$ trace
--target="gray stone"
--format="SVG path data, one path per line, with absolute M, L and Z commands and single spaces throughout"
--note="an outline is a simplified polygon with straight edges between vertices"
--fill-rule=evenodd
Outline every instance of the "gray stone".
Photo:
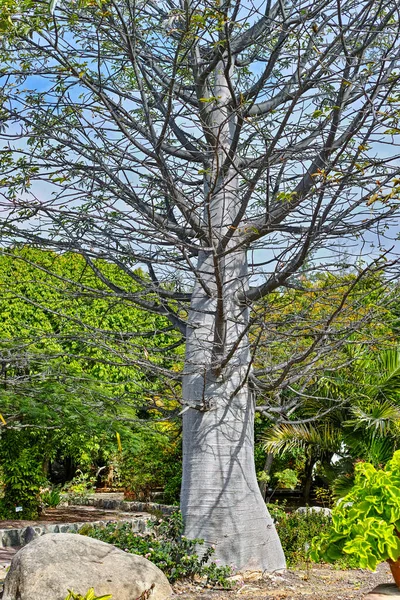
M 365 600 L 387 600 L 387 598 L 396 598 L 400 599 L 400 589 L 394 584 L 383 584 L 379 585 L 370 592 L 365 596 Z
M 171 505 L 166 505 L 150 502 L 124 501 L 114 497 L 110 498 L 109 496 L 118 496 L 118 494 L 98 494 L 99 497 L 88 497 L 90 498 L 77 497 L 70 501 L 69 505 L 77 506 L 82 505 L 90 505 L 99 508 L 111 508 L 115 510 L 120 510 L 132 512 L 138 512 L 159 511 L 165 515 L 169 515 L 176 511 L 178 507 Z M 111 500 L 112 504 L 108 504 Z
M 2 539 L 2 546 L 19 546 L 23 545 L 23 541 L 21 544 L 21 540 L 20 531 L 22 530 L 15 529 L 12 529 L 8 530 L 3 530 Z
M 41 535 L 31 526 L 27 526 L 22 532 L 23 544 L 20 545 L 25 545 L 29 543 Z
M 300 514 L 313 513 L 321 513 L 326 516 L 331 516 L 332 512 L 332 510 L 328 508 L 318 506 L 315 506 L 311 507 L 299 507 L 295 512 Z
M 101 541 L 76 534 L 46 534 L 21 549 L 14 557 L 4 584 L 3 600 L 64 600 L 69 589 L 84 595 L 92 586 L 97 595 L 112 594 L 113 600 L 131 600 L 136 598 L 153 587 L 149 600 L 164 600 L 172 594 L 171 588 L 164 574 L 154 565 L 143 557 L 127 553 Z

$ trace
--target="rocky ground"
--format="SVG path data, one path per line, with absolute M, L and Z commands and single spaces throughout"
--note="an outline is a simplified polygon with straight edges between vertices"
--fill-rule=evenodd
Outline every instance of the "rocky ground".
M 282 574 L 272 575 L 260 580 L 248 580 L 240 582 L 232 591 L 202 588 L 199 586 L 180 583 L 174 585 L 174 592 L 183 600 L 350 600 L 363 598 L 378 584 L 392 582 L 393 580 L 387 564 L 383 562 L 374 573 L 362 570 L 337 570 L 329 566 L 313 566 L 309 569 L 303 570 L 289 570 Z

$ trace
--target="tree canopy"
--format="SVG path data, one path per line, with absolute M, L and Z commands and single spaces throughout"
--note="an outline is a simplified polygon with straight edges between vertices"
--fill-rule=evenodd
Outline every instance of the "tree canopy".
M 186 339 L 185 363 L 181 374 L 184 441 L 184 470 L 181 501 L 187 535 L 217 544 L 217 555 L 224 563 L 274 570 L 284 566 L 282 551 L 257 488 L 253 459 L 254 394 L 259 390 L 292 388 L 330 350 L 345 342 L 357 327 L 354 322 L 335 325 L 350 295 L 365 275 L 386 272 L 386 282 L 398 264 L 393 238 L 400 186 L 396 141 L 399 115 L 399 29 L 397 0 L 355 0 L 282 1 L 181 0 L 89 0 L 52 2 L 53 15 L 47 1 L 9 0 L 3 7 L 2 90 L 3 149 L 1 155 L 2 238 L 5 245 L 22 240 L 57 251 L 78 253 L 115 300 L 123 298 L 165 319 Z M 267 364 L 254 372 L 255 346 L 275 335 L 267 311 L 250 310 L 255 303 L 266 302 L 281 288 L 302 289 L 301 274 L 340 270 L 349 262 L 357 267 L 357 275 L 345 282 L 332 305 L 325 307 L 309 343 L 300 344 L 278 367 Z M 278 328 L 293 339 L 299 331 L 288 318 Z M 115 280 L 110 270 L 112 262 L 128 279 Z

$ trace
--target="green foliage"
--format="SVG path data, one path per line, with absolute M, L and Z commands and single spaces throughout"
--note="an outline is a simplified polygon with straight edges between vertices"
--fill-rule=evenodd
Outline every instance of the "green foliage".
M 309 477 L 316 476 L 312 466 L 317 465 L 320 475 L 325 483 L 331 486 L 334 497 L 342 497 L 348 492 L 353 480 L 354 461 L 361 458 L 377 466 L 388 461 L 400 442 L 400 412 L 398 404 L 400 380 L 400 352 L 398 347 L 379 351 L 370 351 L 366 346 L 350 344 L 342 349 L 343 360 L 350 363 L 352 367 L 344 367 L 332 374 L 328 372 L 319 378 L 309 389 L 310 397 L 305 399 L 297 416 L 312 421 L 305 423 L 291 423 L 277 424 L 269 428 L 261 438 L 267 451 L 282 459 L 286 453 L 301 451 L 306 459 L 304 469 L 308 469 Z M 341 460 L 332 463 L 333 455 L 340 456 Z M 280 461 L 279 471 L 285 466 L 285 461 Z M 322 410 L 322 417 L 317 416 Z
M 61 500 L 61 493 L 59 487 L 55 487 L 43 490 L 41 493 L 41 502 L 44 507 L 55 508 L 60 504 Z
M 286 500 L 280 503 L 276 502 L 267 504 L 268 510 L 274 522 L 278 532 L 289 568 L 299 566 L 310 561 L 310 553 L 312 541 L 314 537 L 329 531 L 332 522 L 330 517 L 320 512 L 308 510 L 304 513 L 291 512 L 286 509 Z M 356 561 L 351 556 L 344 556 L 340 562 L 340 567 L 345 569 L 358 567 Z
M 131 498 L 147 501 L 151 499 L 151 493 L 160 488 L 164 488 L 163 501 L 168 504 L 178 504 L 181 484 L 181 437 L 171 425 L 168 429 L 152 428 L 148 427 L 134 435 L 134 444 L 126 444 L 119 461 L 120 483 Z
M 156 366 L 165 359 L 158 354 L 150 356 L 153 347 L 159 349 L 177 339 L 175 334 L 165 330 L 166 320 L 162 317 L 144 312 L 107 295 L 106 288 L 87 266 L 83 258 L 75 254 L 58 254 L 23 246 L 8 251 L 4 249 L 0 255 L 0 351 L 7 359 L 2 366 L 0 377 L 0 411 L 5 421 L 2 425 L 2 441 L 0 445 L 0 463 L 4 465 L 5 495 L 2 512 L 10 517 L 15 504 L 23 506 L 23 512 L 13 516 L 24 518 L 37 515 L 39 486 L 46 483 L 47 464 L 56 458 L 60 461 L 68 457 L 88 478 L 96 474 L 97 466 L 106 464 L 118 451 L 117 432 L 124 448 L 134 444 L 135 432 L 129 423 L 135 419 L 138 411 L 156 396 L 160 405 L 163 379 L 135 366 L 135 357 L 147 354 Z M 103 261 L 98 261 L 97 266 L 117 285 L 133 290 L 139 286 L 117 268 Z M 19 434 L 18 451 L 8 452 L 14 434 L 8 432 L 8 425 L 15 427 L 39 429 L 41 434 Z M 154 409 L 146 413 L 146 418 L 159 417 L 155 401 Z M 159 332 L 143 339 L 140 334 L 142 330 Z M 163 395 L 163 408 L 173 400 Z M 28 509 L 28 497 L 32 497 L 32 507 Z M 131 357 L 128 362 L 121 358 L 124 354 Z
M 45 481 L 42 462 L 43 437 L 40 433 L 30 430 L 8 430 L 0 437 L 1 477 L 4 487 L 4 496 L 0 501 L 0 518 L 5 519 L 37 519 L 41 503 L 40 490 Z M 21 507 L 22 511 L 16 511 L 16 507 Z
M 82 472 L 82 470 L 78 469 L 76 474 L 73 479 L 63 486 L 63 491 L 65 495 L 68 502 L 72 502 L 74 500 L 81 500 L 87 498 L 89 494 L 94 492 L 95 477 L 92 477 L 87 473 Z
M 190 540 L 183 535 L 184 528 L 181 514 L 177 511 L 169 517 L 157 520 L 149 523 L 150 531 L 144 534 L 133 532 L 130 524 L 120 524 L 110 523 L 103 527 L 93 526 L 79 532 L 111 544 L 126 551 L 144 556 L 160 568 L 171 582 L 185 578 L 204 577 L 207 583 L 217 584 L 223 587 L 230 587 L 226 579 L 231 573 L 230 567 L 223 567 L 211 562 L 207 564 L 215 550 L 211 547 L 205 548 L 200 557 L 196 549 L 204 544 L 204 540 Z
M 322 512 L 308 511 L 303 514 L 295 512 L 286 512 L 279 507 L 271 512 L 269 504 L 268 507 L 270 514 L 276 515 L 275 523 L 281 542 L 288 566 L 295 566 L 302 562 L 309 560 L 309 551 L 313 537 L 329 528 L 331 521 L 330 517 L 326 516 Z
M 333 511 L 332 516 L 332 526 L 328 532 L 313 539 L 313 549 L 311 555 L 314 560 L 324 559 L 329 562 L 333 562 L 345 555 L 353 556 L 360 567 L 375 570 L 378 563 L 390 559 L 394 561 L 400 556 L 400 539 L 398 535 L 400 531 L 400 451 L 396 451 L 383 470 L 377 469 L 371 464 L 361 462 L 356 465 L 355 472 L 355 481 L 352 491 L 340 501 Z
M 285 500 L 280 503 L 278 503 L 278 501 L 268 503 L 267 506 L 269 513 L 275 524 L 279 522 L 286 517 L 286 504 L 287 504 L 286 500 Z
M 66 600 L 111 600 L 112 596 L 111 594 L 104 595 L 100 596 L 97 596 L 94 591 L 94 588 L 90 588 L 84 596 L 78 593 L 72 592 L 74 591 L 68 590 L 69 593 L 65 599 Z
M 287 468 L 282 471 L 277 472 L 276 471 L 274 475 L 277 482 L 277 488 L 290 489 L 292 490 L 295 489 L 298 483 L 298 478 L 296 472 L 292 469 Z

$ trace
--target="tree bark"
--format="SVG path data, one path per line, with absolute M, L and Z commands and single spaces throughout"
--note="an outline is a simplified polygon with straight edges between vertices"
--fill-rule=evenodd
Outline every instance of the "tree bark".
M 206 412 L 190 409 L 184 414 L 183 476 L 181 500 L 181 507 L 186 527 L 185 532 L 188 537 L 204 539 L 207 544 L 216 546 L 215 558 L 240 569 L 254 569 L 273 571 L 285 568 L 285 559 L 274 525 L 259 490 L 256 478 L 253 450 L 253 428 L 254 406 L 245 389 L 232 402 L 220 401 L 217 408 Z
M 254 459 L 254 419 L 255 403 L 248 385 L 248 378 L 251 367 L 251 357 L 247 332 L 249 309 L 238 300 L 239 294 L 248 288 L 247 249 L 238 243 L 241 235 L 232 224 L 240 211 L 241 201 L 238 172 L 232 167 L 226 170 L 222 168 L 229 153 L 237 123 L 235 112 L 230 109 L 231 96 L 227 79 L 228 65 L 221 62 L 217 67 L 211 93 L 216 100 L 204 108 L 203 121 L 204 134 L 209 143 L 210 167 L 205 175 L 204 188 L 205 197 L 203 218 L 208 239 L 198 258 L 196 281 L 192 295 L 188 321 L 185 363 L 183 378 L 183 403 L 188 407 L 183 416 L 183 478 L 181 496 L 181 506 L 187 537 L 204 539 L 207 545 L 216 545 L 215 557 L 225 564 L 231 564 L 240 569 L 256 569 L 272 571 L 286 567 L 280 542 L 258 487 Z
M 218 298 L 207 294 L 202 285 L 196 284 L 193 294 L 188 329 L 183 386 L 183 400 L 188 407 L 183 416 L 183 477 L 181 495 L 181 508 L 185 524 L 185 534 L 190 538 L 204 539 L 207 545 L 216 545 L 215 557 L 223 563 L 245 570 L 250 569 L 273 571 L 285 568 L 285 558 L 273 523 L 260 492 L 256 476 L 254 458 L 254 421 L 255 403 L 247 383 L 247 377 L 250 366 L 250 354 L 247 336 L 242 333 L 248 322 L 248 309 L 235 302 L 236 291 L 243 286 L 247 273 L 246 256 L 244 252 L 225 257 L 223 272 L 223 288 L 225 318 L 223 339 L 225 351 L 242 336 L 241 342 L 229 364 L 219 373 L 215 372 L 216 351 L 215 332 L 218 326 Z M 211 291 L 215 290 L 215 274 L 210 256 L 205 253 L 200 258 L 198 267 L 203 279 Z

